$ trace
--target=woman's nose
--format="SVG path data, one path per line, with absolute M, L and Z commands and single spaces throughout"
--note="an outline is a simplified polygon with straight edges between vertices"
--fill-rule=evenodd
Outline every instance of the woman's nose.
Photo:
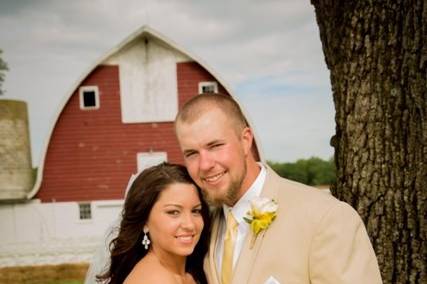
M 187 213 L 189 214 L 184 214 L 183 219 L 181 223 L 181 226 L 184 228 L 188 230 L 193 230 L 195 227 L 195 222 L 194 217 L 192 213 Z

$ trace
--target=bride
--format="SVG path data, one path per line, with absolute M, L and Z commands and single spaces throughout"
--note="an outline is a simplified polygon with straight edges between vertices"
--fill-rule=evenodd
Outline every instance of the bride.
M 209 211 L 208 207 L 201 196 L 200 189 L 193 183 L 184 166 L 164 163 L 145 170 L 135 179 L 126 197 L 120 225 L 118 235 L 110 244 L 111 256 L 109 268 L 105 273 L 97 276 L 97 280 L 103 283 L 116 284 L 121 283 L 130 284 L 173 283 L 192 284 L 207 283 L 203 268 L 203 260 L 208 245 Z

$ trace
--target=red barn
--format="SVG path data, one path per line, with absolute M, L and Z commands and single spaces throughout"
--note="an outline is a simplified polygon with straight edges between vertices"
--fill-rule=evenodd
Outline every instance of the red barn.
M 75 251 L 87 257 L 56 260 L 62 262 L 87 261 L 105 229 L 120 211 L 125 189 L 130 175 L 161 161 L 182 163 L 183 159 L 174 133 L 173 124 L 178 109 L 192 96 L 218 92 L 231 95 L 227 87 L 205 64 L 150 28 L 143 27 L 106 55 L 83 76 L 61 106 L 48 138 L 34 187 L 26 196 L 30 203 L 4 206 L 0 208 L 5 216 L 7 210 L 20 210 L 25 213 L 12 215 L 23 220 L 12 220 L 10 224 L 17 223 L 26 224 L 18 233 L 11 224 L 2 243 L 10 245 L 8 250 L 0 255 L 13 257 L 14 249 L 19 251 L 20 243 L 34 241 L 35 247 L 27 249 L 38 256 L 38 262 L 43 263 L 43 255 L 49 256 L 45 247 L 43 252 L 37 250 L 41 241 L 55 244 L 63 250 Z M 32 264 L 21 260 L 19 264 Z M 254 147 L 256 155 L 260 152 Z M 82 244 L 86 244 L 86 248 L 82 249 Z
M 51 134 L 41 169 L 42 174 L 41 184 L 35 196 L 43 202 L 81 201 L 118 199 L 123 198 L 123 192 L 130 174 L 161 160 L 165 160 L 176 163 L 183 163 L 182 157 L 173 131 L 173 121 L 180 106 L 189 98 L 198 94 L 213 92 L 229 93 L 220 80 L 199 62 L 151 29 L 145 27 L 125 41 L 104 58 L 81 80 L 61 110 Z

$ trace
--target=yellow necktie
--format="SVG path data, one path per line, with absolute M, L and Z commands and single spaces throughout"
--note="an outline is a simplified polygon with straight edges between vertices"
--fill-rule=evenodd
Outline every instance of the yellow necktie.
M 236 236 L 237 223 L 231 211 L 229 211 L 227 215 L 226 226 L 226 231 L 224 241 L 224 246 L 222 262 L 222 272 L 221 270 L 222 276 L 222 284 L 230 284 L 232 279 L 233 261 L 233 254 Z

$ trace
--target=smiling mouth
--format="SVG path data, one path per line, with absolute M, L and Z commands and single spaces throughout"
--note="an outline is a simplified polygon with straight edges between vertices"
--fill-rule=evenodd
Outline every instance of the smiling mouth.
M 225 173 L 225 171 L 222 172 L 214 175 L 213 175 L 202 178 L 205 181 L 209 183 L 213 183 L 219 180 Z
M 178 236 L 174 237 L 176 238 L 182 242 L 187 243 L 191 243 L 193 241 L 194 237 L 194 235 L 184 235 L 180 236 Z

